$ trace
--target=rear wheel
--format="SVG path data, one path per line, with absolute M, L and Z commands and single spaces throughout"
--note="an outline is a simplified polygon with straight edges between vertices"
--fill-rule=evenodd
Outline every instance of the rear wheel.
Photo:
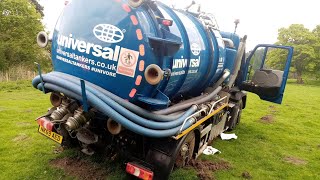
M 184 140 L 184 141 L 181 146 L 179 151 L 178 152 L 175 164 L 176 167 L 180 168 L 186 166 L 192 160 L 195 144 L 195 136 L 193 131 L 191 132 L 190 132 Z
M 169 178 L 171 172 L 173 171 L 174 167 L 180 168 L 186 166 L 190 161 L 192 159 L 195 145 L 195 133 L 192 131 L 181 139 L 177 141 L 172 139 L 165 139 L 154 141 L 149 150 L 146 158 L 146 162 L 153 166 L 153 170 L 155 174 L 154 180 L 165 180 Z
M 225 128 L 229 128 L 226 130 L 230 131 L 234 130 L 236 127 L 240 122 L 243 106 L 242 100 L 240 100 L 240 102 L 239 100 L 231 110 L 230 115 L 230 119 L 227 121 L 226 126 Z

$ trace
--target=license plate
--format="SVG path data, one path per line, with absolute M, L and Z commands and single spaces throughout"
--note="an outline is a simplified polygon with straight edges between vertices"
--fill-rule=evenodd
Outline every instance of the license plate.
M 49 138 L 58 143 L 61 144 L 63 139 L 63 136 L 60 135 L 54 132 L 48 130 L 41 126 L 39 126 L 38 132 Z

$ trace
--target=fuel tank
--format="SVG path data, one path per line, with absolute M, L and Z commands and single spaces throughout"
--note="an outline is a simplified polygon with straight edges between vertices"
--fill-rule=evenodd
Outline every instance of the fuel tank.
M 227 63 L 227 50 L 220 32 L 217 28 L 207 26 L 199 16 L 180 10 L 175 10 L 161 3 L 147 0 L 139 7 L 134 7 L 126 0 L 76 0 L 71 2 L 66 6 L 57 23 L 54 32 L 52 42 L 52 58 L 55 71 L 66 73 L 93 83 L 128 101 L 138 104 L 146 104 L 155 109 L 160 109 L 168 106 L 171 99 L 178 97 L 192 97 L 200 95 L 207 87 L 215 83 L 227 66 L 235 58 L 229 58 Z M 132 2 L 141 2 L 132 0 Z

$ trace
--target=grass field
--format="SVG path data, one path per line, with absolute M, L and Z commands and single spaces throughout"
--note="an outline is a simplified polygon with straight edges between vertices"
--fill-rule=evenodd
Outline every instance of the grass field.
M 228 163 L 228 169 L 206 172 L 209 177 L 219 179 L 241 179 L 245 178 L 260 179 L 320 179 L 320 94 L 320 82 L 310 82 L 306 85 L 297 85 L 292 82 L 288 84 L 284 100 L 282 106 L 260 101 L 256 95 L 249 94 L 247 107 L 243 113 L 240 126 L 234 131 L 238 136 L 237 140 L 227 141 L 215 140 L 213 146 L 223 152 L 219 155 L 211 156 L 202 156 L 199 160 L 220 163 Z M 34 119 L 45 111 L 50 106 L 48 96 L 30 87 L 30 82 L 23 81 L 21 82 L 0 83 L 0 179 L 63 179 L 86 178 L 91 179 L 104 177 L 108 179 L 122 179 L 126 177 L 121 163 L 105 162 L 102 157 L 83 158 L 90 163 L 68 161 L 67 158 L 83 157 L 74 151 L 61 151 L 55 143 L 37 133 L 37 125 Z M 198 179 L 199 169 L 190 168 L 178 169 L 172 174 L 171 179 Z M 65 171 L 56 167 L 59 165 L 71 165 L 76 166 Z

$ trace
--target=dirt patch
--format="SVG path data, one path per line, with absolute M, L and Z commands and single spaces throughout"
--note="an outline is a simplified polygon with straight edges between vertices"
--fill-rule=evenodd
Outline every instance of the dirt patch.
M 222 161 L 218 162 L 204 161 L 196 160 L 198 161 L 191 161 L 189 166 L 190 166 L 196 169 L 198 174 L 196 175 L 202 180 L 207 180 L 216 179 L 212 176 L 212 172 L 214 172 L 220 170 L 225 170 L 230 169 L 231 166 L 230 165 L 228 162 Z
M 307 164 L 307 160 L 306 162 L 305 160 L 294 157 L 285 157 L 284 160 L 289 163 L 296 165 L 303 165 Z
M 252 177 L 249 172 L 246 171 L 242 173 L 242 177 L 245 179 L 252 179 Z
M 20 134 L 13 139 L 11 140 L 15 142 L 19 142 L 29 139 L 29 137 L 25 134 Z
M 274 121 L 273 115 L 269 114 L 269 115 L 264 116 L 259 119 L 264 123 L 273 123 Z
M 52 166 L 60 169 L 64 170 L 67 175 L 75 177 L 80 180 L 85 180 L 89 179 L 96 180 L 105 179 L 107 175 L 107 170 L 104 168 L 98 165 L 91 162 L 85 160 L 72 158 L 69 158 L 65 157 L 67 158 L 52 160 L 50 163 Z
M 260 118 L 261 122 L 269 124 L 269 123 L 273 123 L 275 119 L 274 117 L 277 112 L 276 107 L 277 106 L 269 106 L 269 114 L 266 115 Z

